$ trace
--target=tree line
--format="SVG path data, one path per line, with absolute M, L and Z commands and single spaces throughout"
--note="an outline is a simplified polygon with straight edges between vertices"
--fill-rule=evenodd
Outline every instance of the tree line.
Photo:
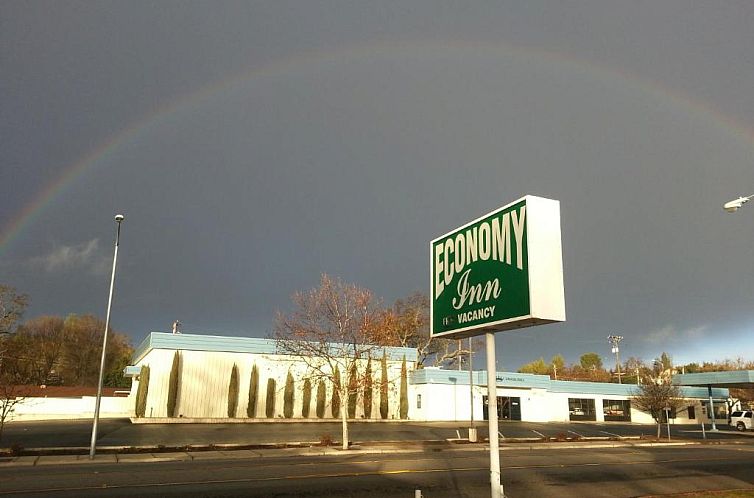
M 598 382 L 611 382 L 611 373 L 604 368 L 601 357 L 596 352 L 589 352 L 581 355 L 578 363 L 567 365 L 563 356 L 559 354 L 552 357 L 550 361 L 546 362 L 543 357 L 523 365 L 518 370 L 519 373 L 526 373 L 544 375 L 549 375 L 552 379 L 559 380 L 572 380 Z
M 741 358 L 716 361 L 694 362 L 676 365 L 669 353 L 663 352 L 649 362 L 637 357 L 630 357 L 621 363 L 620 374 L 622 383 L 640 384 L 646 381 L 668 378 L 675 374 L 711 372 L 754 369 L 754 362 Z M 559 354 L 552 357 L 548 363 L 543 357 L 523 365 L 517 370 L 521 373 L 529 373 L 543 375 L 549 375 L 552 379 L 563 380 L 577 380 L 597 382 L 618 382 L 618 368 L 605 368 L 599 354 L 595 352 L 589 352 L 581 355 L 578 363 L 566 365 L 563 356 Z
M 40 385 L 97 386 L 105 322 L 93 315 L 41 316 L 20 322 L 28 303 L 28 297 L 8 286 L 0 285 L 0 365 L 0 385 Z M 133 349 L 127 336 L 111 329 L 108 333 L 108 340 L 103 385 L 110 387 L 130 387 L 130 380 L 124 377 L 123 369 L 129 364 Z

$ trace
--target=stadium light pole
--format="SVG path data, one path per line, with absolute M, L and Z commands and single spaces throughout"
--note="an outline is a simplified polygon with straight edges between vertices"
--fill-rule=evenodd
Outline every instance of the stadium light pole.
M 734 212 L 741 208 L 745 203 L 754 198 L 754 194 L 748 196 L 741 196 L 738 198 L 730 201 L 724 204 L 723 207 L 726 212 Z
M 113 218 L 117 224 L 113 262 L 105 325 L 103 337 L 103 342 L 97 393 L 95 406 L 90 447 L 89 458 L 93 459 L 95 455 L 98 422 L 99 416 L 102 393 L 103 377 L 105 364 L 107 339 L 110 320 L 112 302 L 117 261 L 121 223 L 124 219 L 123 214 L 118 214 Z

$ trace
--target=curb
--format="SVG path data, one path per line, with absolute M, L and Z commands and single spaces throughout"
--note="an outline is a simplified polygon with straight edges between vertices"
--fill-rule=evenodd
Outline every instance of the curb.
M 462 443 L 457 440 L 428 440 L 404 442 L 376 442 L 353 444 L 347 454 L 337 446 L 322 447 L 315 444 L 303 442 L 283 444 L 253 445 L 221 444 L 215 445 L 194 445 L 177 447 L 157 446 L 111 446 L 99 448 L 94 460 L 89 460 L 89 447 L 63 448 L 31 448 L 24 451 L 25 455 L 0 457 L 0 469 L 8 467 L 77 464 L 136 463 L 222 459 L 265 458 L 296 456 L 330 456 L 366 454 L 396 454 L 451 451 L 466 452 L 489 451 L 489 443 Z M 557 442 L 539 442 L 502 443 L 499 451 L 607 448 L 626 447 L 654 447 L 716 445 L 725 444 L 749 444 L 744 441 L 681 441 L 663 442 L 649 441 L 645 442 L 617 440 L 609 441 Z

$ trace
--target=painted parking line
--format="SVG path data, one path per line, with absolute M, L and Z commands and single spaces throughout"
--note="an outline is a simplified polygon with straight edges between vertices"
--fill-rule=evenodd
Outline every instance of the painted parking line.
M 579 437 L 584 437 L 583 435 L 571 430 L 568 430 L 568 432 L 574 434 Z
M 540 432 L 533 429 L 529 429 L 533 432 L 543 438 L 546 438 L 546 436 Z
M 613 433 L 606 431 L 604 431 L 600 430 L 599 432 L 612 436 L 617 437 L 622 437 L 618 434 Z

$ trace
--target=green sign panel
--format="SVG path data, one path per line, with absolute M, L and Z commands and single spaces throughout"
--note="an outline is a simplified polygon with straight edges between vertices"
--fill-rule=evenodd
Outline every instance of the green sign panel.
M 495 331 L 565 320 L 562 286 L 562 266 L 560 246 L 559 203 L 548 199 L 527 196 L 465 225 L 431 242 L 431 333 L 436 336 L 465 337 L 489 331 Z M 547 273 L 555 272 L 542 278 L 543 267 Z M 542 307 L 542 297 L 549 301 Z M 549 247 L 539 247 L 544 241 Z M 537 312 L 545 311 L 546 317 Z

